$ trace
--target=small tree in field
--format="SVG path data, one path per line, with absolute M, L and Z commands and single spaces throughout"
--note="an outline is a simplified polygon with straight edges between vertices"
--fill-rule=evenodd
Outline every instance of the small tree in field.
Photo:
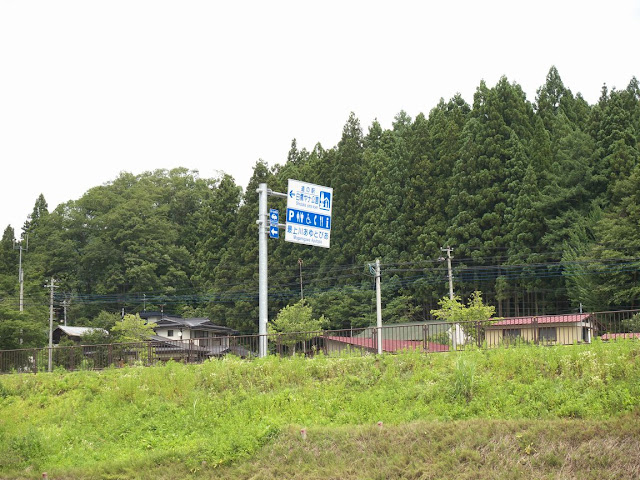
M 146 323 L 138 314 L 134 315 L 127 314 L 112 328 L 112 332 L 119 343 L 129 343 L 145 341 L 149 339 L 154 333 L 153 328 L 157 325 L 154 323 Z
M 495 313 L 495 306 L 484 305 L 482 299 L 482 295 L 480 291 L 474 291 L 465 306 L 458 295 L 453 298 L 445 297 L 439 301 L 440 309 L 431 310 L 431 314 L 438 319 L 442 321 L 455 323 L 457 329 L 459 323 L 474 322 L 487 322 Z M 475 340 L 476 333 L 473 328 L 464 334 Z
M 146 323 L 138 314 L 134 315 L 127 314 L 111 329 L 116 342 L 126 344 L 147 342 L 154 333 L 155 323 Z M 150 363 L 154 357 L 155 353 L 155 349 L 150 344 L 147 346 L 138 346 L 126 345 L 121 347 L 121 360 L 131 356 L 131 352 L 135 352 L 135 357 L 137 361 L 145 365 Z
M 303 342 L 308 338 L 308 332 L 319 332 L 328 325 L 328 321 L 324 316 L 314 319 L 312 315 L 312 308 L 302 300 L 297 303 L 284 307 L 278 314 L 275 320 L 269 324 L 269 329 L 270 333 L 278 333 L 282 334 L 282 343 L 292 349 L 292 353 L 295 353 L 296 343 Z
M 441 309 L 431 310 L 431 314 L 440 320 L 450 322 L 461 322 L 484 321 L 489 320 L 495 313 L 495 306 L 484 305 L 482 298 L 482 292 L 476 291 L 471 294 L 466 305 L 463 304 L 460 297 L 455 295 L 453 299 L 444 296 L 438 303 Z

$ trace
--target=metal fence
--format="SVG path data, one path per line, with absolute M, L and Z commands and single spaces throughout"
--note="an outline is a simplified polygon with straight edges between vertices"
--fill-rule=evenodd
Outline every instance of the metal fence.
M 300 355 L 312 356 L 320 352 L 326 355 L 392 353 L 409 350 L 431 353 L 457 351 L 473 348 L 511 347 L 525 344 L 548 345 L 568 345 L 590 343 L 597 338 L 607 342 L 623 339 L 640 339 L 640 309 L 583 314 L 549 315 L 495 319 L 484 322 L 423 322 L 354 329 L 267 335 L 268 354 L 281 356 Z M 0 351 L 0 373 L 33 373 L 49 371 L 49 354 L 52 369 L 77 370 L 97 370 L 128 365 L 150 366 L 171 360 L 189 363 L 198 363 L 211 358 L 220 358 L 231 355 L 247 359 L 257 358 L 261 336 L 256 335 L 198 338 L 187 340 L 157 340 L 134 343 L 62 346 L 57 345 L 52 348 L 10 350 Z

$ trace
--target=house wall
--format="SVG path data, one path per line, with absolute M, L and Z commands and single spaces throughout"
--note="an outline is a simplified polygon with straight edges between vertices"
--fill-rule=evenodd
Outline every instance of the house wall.
M 180 337 L 180 330 L 175 328 L 172 328 L 160 327 L 155 329 L 156 335 L 161 336 L 167 338 L 171 340 L 176 340 L 185 339 L 185 335 L 184 334 L 189 332 L 183 330 L 183 335 L 184 336 Z M 173 337 L 169 337 L 168 334 L 168 330 L 173 330 Z M 189 339 L 188 335 L 186 338 Z
M 497 326 L 487 329 L 485 338 L 488 346 L 496 346 L 505 343 L 505 339 L 503 339 L 503 330 L 520 329 L 520 334 L 519 341 L 534 343 L 537 339 L 546 344 L 570 344 L 583 342 L 583 328 L 589 328 L 592 332 L 592 324 L 589 322 L 578 322 L 567 324 L 539 324 L 535 327 L 529 325 L 525 326 L 512 325 L 506 326 Z M 536 335 L 536 330 L 540 328 L 549 328 L 547 327 L 556 328 L 556 341 L 543 341 L 539 339 L 539 335 Z M 591 335 L 589 334 L 588 342 L 591 342 Z
M 487 329 L 485 333 L 485 340 L 488 346 L 496 346 L 502 344 L 502 330 Z
M 215 336 L 214 332 L 207 331 L 210 336 L 208 337 L 195 337 L 195 332 L 185 328 L 182 329 L 182 336 L 180 336 L 180 328 L 175 328 L 161 327 L 156 329 L 156 335 L 164 337 L 170 340 L 177 341 L 181 340 L 188 341 L 194 339 L 196 344 L 204 347 L 223 346 L 228 349 L 229 345 L 229 336 Z M 168 330 L 173 330 L 173 337 L 168 337 Z

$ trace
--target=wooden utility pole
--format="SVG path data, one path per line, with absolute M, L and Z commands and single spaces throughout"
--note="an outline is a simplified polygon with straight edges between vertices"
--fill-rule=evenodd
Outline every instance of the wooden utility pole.
M 449 246 L 445 247 L 441 247 L 441 251 L 448 253 L 446 258 L 448 270 L 449 292 L 449 296 L 452 301 L 454 298 L 453 282 L 451 260 L 452 258 L 451 253 L 454 249 Z M 452 339 L 452 348 L 455 352 L 457 349 L 457 341 L 460 334 L 460 327 L 457 323 L 454 325 L 452 325 L 452 331 L 451 335 Z
M 302 269 L 303 261 L 300 257 L 298 260 L 299 267 L 300 283 L 301 300 L 304 300 L 303 287 Z
M 49 337 L 48 360 L 48 372 L 52 372 L 52 361 L 53 339 L 53 334 L 52 336 L 53 328 L 53 316 L 54 308 L 53 310 L 54 294 L 54 289 L 56 288 L 55 281 L 52 276 L 49 284 L 44 286 L 50 289 L 50 304 L 49 327 Z
M 22 266 L 22 256 L 23 250 L 28 252 L 28 235 L 26 235 L 26 247 L 23 247 L 23 243 L 21 240 L 16 246 L 14 243 L 14 249 L 19 249 L 19 311 L 23 313 L 24 305 L 24 274 Z
M 448 272 L 449 290 L 449 294 L 450 300 L 454 298 L 453 282 L 452 275 L 452 271 L 451 260 L 452 258 L 451 253 L 454 249 L 448 246 L 446 247 L 441 247 L 441 251 L 447 252 L 447 256 L 446 261 L 447 259 Z

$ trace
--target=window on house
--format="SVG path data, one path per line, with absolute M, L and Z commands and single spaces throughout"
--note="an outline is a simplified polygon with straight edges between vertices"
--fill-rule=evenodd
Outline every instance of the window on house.
M 169 337 L 173 337 L 174 333 L 174 330 L 167 330 L 167 336 Z
M 207 338 L 209 332 L 207 331 L 199 331 L 197 330 L 193 332 L 194 334 L 194 338 Z
M 508 339 L 515 339 L 521 336 L 521 331 L 518 327 L 518 329 L 503 329 L 503 338 Z
M 539 330 L 539 340 L 545 342 L 555 342 L 557 339 L 557 331 L 556 327 L 540 327 Z

